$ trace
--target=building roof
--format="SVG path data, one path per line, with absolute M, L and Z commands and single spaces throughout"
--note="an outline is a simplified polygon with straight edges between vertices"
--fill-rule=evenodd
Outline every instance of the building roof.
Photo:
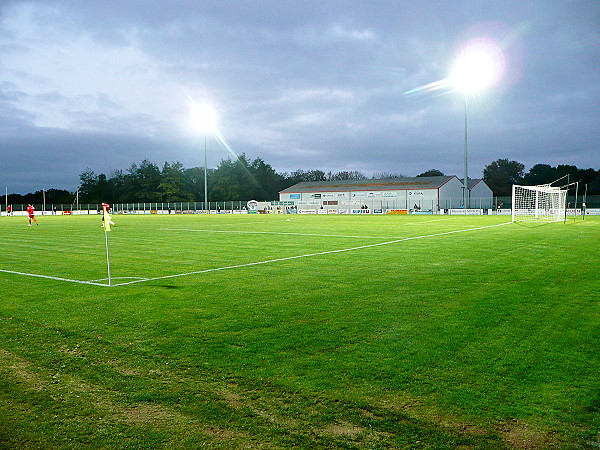
M 301 182 L 283 190 L 279 193 L 318 192 L 347 191 L 369 191 L 431 189 L 439 188 L 457 176 L 437 176 L 433 177 L 412 177 L 398 178 L 376 179 L 350 180 L 327 181 L 307 182 Z
M 468 180 L 469 190 L 471 190 L 474 186 L 483 181 L 482 179 L 473 179 L 469 178 Z

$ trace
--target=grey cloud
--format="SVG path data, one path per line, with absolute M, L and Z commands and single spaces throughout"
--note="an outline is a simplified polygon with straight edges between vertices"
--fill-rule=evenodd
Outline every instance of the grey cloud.
M 78 67 L 68 46 L 73 42 L 107 60 L 103 68 L 113 85 L 96 86 L 96 79 L 78 80 L 77 89 L 61 81 L 57 66 L 23 67 L 15 56 L 13 66 L 0 65 L 6 80 L 0 87 L 0 157 L 11 162 L 0 167 L 0 183 L 18 184 L 22 190 L 35 190 L 42 176 L 55 180 L 53 187 L 75 187 L 79 173 L 88 166 L 99 172 L 126 167 L 147 157 L 156 162 L 180 160 L 187 166 L 197 165 L 197 146 L 182 126 L 190 100 L 213 100 L 220 114 L 219 127 L 236 152 L 260 157 L 282 172 L 303 168 L 398 172 L 412 175 L 435 167 L 449 174 L 462 172 L 463 102 L 460 94 L 448 91 L 426 92 L 408 99 L 403 92 L 445 78 L 454 52 L 462 41 L 477 31 L 506 38 L 510 72 L 503 85 L 469 102 L 470 165 L 473 176 L 480 176 L 483 165 L 504 156 L 531 165 L 541 162 L 600 167 L 599 137 L 600 4 L 591 0 L 578 1 L 577 8 L 562 3 L 507 1 L 330 1 L 235 1 L 215 2 L 144 0 L 85 2 L 77 0 L 48 0 L 27 2 L 4 2 L 0 12 L 18 17 L 39 34 L 11 28 L 0 19 L 0 46 L 13 56 L 37 51 L 43 43 L 59 50 L 66 67 Z M 212 144 L 209 165 L 229 155 Z M 26 39 L 14 39 L 20 31 Z

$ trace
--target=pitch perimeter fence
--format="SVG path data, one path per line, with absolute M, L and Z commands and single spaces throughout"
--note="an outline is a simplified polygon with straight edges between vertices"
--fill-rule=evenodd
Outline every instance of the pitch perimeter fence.
M 195 211 L 229 211 L 233 210 L 240 211 L 246 209 L 247 201 L 232 201 L 228 202 L 209 202 L 206 204 L 203 202 L 142 202 L 120 203 L 111 205 L 111 213 L 148 213 L 155 212 L 159 214 L 166 213 L 177 213 Z M 101 212 L 101 203 L 58 204 L 36 204 L 32 204 L 37 214 L 50 215 L 66 212 L 70 212 L 74 214 L 92 214 Z M 12 205 L 1 205 L 0 210 L 5 213 L 7 206 L 11 206 L 12 213 L 25 212 L 28 205 L 24 204 L 16 204 Z
M 112 213 L 148 214 L 153 213 L 158 214 L 208 212 L 245 212 L 248 208 L 248 201 L 221 201 L 217 202 L 141 202 L 117 203 L 112 205 Z M 75 214 L 94 214 L 101 211 L 101 203 L 58 204 L 48 203 L 44 204 L 37 203 L 33 204 L 37 214 L 44 215 L 61 214 L 68 212 Z M 344 207 L 340 205 L 331 205 L 329 201 L 298 202 L 282 202 L 284 201 L 257 202 L 256 209 L 260 212 L 294 212 L 298 209 L 323 208 L 327 209 Z M 510 210 L 512 206 L 512 197 L 495 197 L 492 199 L 488 198 L 482 199 L 470 198 L 470 207 L 495 212 Z M 378 209 L 411 208 L 412 205 L 398 205 L 388 200 L 366 199 L 354 202 L 345 206 L 352 208 Z M 436 212 L 440 209 L 460 208 L 459 198 L 455 203 L 451 198 L 438 205 L 424 203 L 417 206 L 416 210 L 431 211 Z M 0 206 L 0 214 L 5 215 L 9 205 L 13 214 L 25 214 L 28 204 L 2 204 Z M 586 199 L 587 209 L 600 208 L 600 195 L 588 195 Z M 582 197 L 568 196 L 568 208 L 581 208 L 583 202 Z

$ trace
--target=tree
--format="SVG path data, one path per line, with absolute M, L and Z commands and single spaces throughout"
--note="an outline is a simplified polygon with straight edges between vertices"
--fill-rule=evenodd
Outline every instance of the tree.
M 126 177 L 125 187 L 127 191 L 136 197 L 127 200 L 136 201 L 149 202 L 157 200 L 157 196 L 158 186 L 161 181 L 161 174 L 157 165 L 146 159 L 141 162 L 139 167 L 134 163 L 128 168 L 129 173 Z
M 560 165 L 553 167 L 547 164 L 535 164 L 524 177 L 523 184 L 528 185 L 535 185 L 552 183 L 560 179 L 566 175 L 568 175 L 571 182 L 580 182 L 580 188 L 584 188 L 584 186 L 588 185 L 588 194 L 593 195 L 600 194 L 600 172 L 591 168 L 585 169 L 580 169 L 572 165 Z M 563 178 L 559 184 L 562 185 L 566 184 L 567 178 Z
M 111 191 L 111 198 L 113 203 L 120 203 L 129 201 L 129 196 L 126 190 L 127 177 L 122 170 L 114 170 L 112 177 L 109 179 L 109 183 Z
M 435 169 L 431 169 L 424 172 L 416 176 L 419 177 L 428 177 L 441 176 L 445 176 L 445 175 L 442 171 Z
M 110 194 L 111 189 L 106 175 L 102 173 L 98 175 L 97 182 L 96 197 L 98 202 L 112 200 L 112 196 Z
M 567 184 L 567 180 L 570 180 L 572 182 L 580 181 L 581 177 L 580 176 L 580 170 L 576 166 L 570 165 L 557 165 L 556 168 L 557 175 L 557 179 L 561 179 L 560 185 Z
M 512 192 L 512 184 L 521 184 L 523 180 L 524 166 L 523 164 L 516 161 L 510 161 L 507 159 L 499 159 L 484 167 L 483 174 L 483 178 L 485 182 L 490 188 L 496 196 L 509 196 Z
M 184 169 L 182 163 L 178 162 L 171 163 L 165 162 L 161 174 L 161 180 L 158 186 L 158 194 L 162 200 L 166 202 L 189 201 L 193 201 L 193 195 L 190 191 L 186 192 L 185 187 L 186 187 Z
M 366 175 L 359 171 L 342 171 L 334 173 L 330 171 L 327 175 L 327 180 L 331 181 L 350 180 L 360 180 L 367 179 Z
M 254 198 L 261 198 L 268 200 L 278 198 L 278 192 L 282 189 L 283 177 L 273 169 L 273 167 L 260 158 L 255 158 L 254 160 L 250 160 L 248 168 L 253 179 L 255 186 L 259 189 Z
M 298 169 L 290 174 L 289 177 L 287 177 L 290 182 L 290 186 L 297 183 L 302 182 L 322 181 L 326 181 L 325 173 L 323 171 L 310 169 L 308 170 Z
M 45 194 L 46 196 L 46 202 L 52 204 L 71 204 L 73 200 L 73 194 L 67 190 L 57 189 L 48 189 Z
M 198 167 L 191 168 L 185 169 L 183 173 L 185 186 L 184 187 L 185 192 L 189 192 L 192 196 L 195 201 L 204 201 L 204 168 Z M 208 180 L 212 180 L 212 174 L 214 173 L 214 169 L 207 169 Z
M 79 189 L 79 193 L 81 201 L 86 202 L 98 202 L 97 195 L 98 179 L 94 171 L 89 168 L 85 169 L 80 175 L 80 179 L 81 183 Z
M 251 177 L 248 168 L 248 162 L 244 154 L 242 154 L 234 161 L 229 158 L 221 160 L 218 166 L 209 178 L 210 183 L 209 188 L 209 201 L 217 201 L 222 199 L 235 200 L 242 200 L 246 198 L 253 198 L 255 189 L 251 184 Z
M 406 175 L 390 172 L 375 172 L 372 177 L 372 179 L 385 179 L 398 178 L 402 178 L 406 177 Z
M 249 159 L 243 153 L 234 160 L 229 158 L 221 161 L 219 165 L 210 178 L 209 195 L 212 201 L 257 199 L 255 200 L 271 200 L 277 197 L 284 184 L 284 177 L 276 172 L 270 165 L 260 158 Z
M 588 192 L 586 192 L 590 195 L 600 195 L 600 171 L 599 169 L 596 173 L 596 174 L 594 179 L 588 183 Z
M 600 170 L 597 174 L 594 169 L 591 168 L 587 169 L 579 169 L 579 180 L 583 186 L 588 185 L 588 187 L 595 182 L 600 182 Z
M 532 167 L 524 177 L 522 182 L 526 185 L 537 185 L 550 183 L 558 178 L 557 174 L 556 169 L 551 166 L 547 164 L 537 164 Z

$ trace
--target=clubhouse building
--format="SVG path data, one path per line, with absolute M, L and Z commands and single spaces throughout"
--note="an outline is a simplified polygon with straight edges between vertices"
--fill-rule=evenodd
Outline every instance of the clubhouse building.
M 353 180 L 301 182 L 279 192 L 280 205 L 292 205 L 299 211 L 333 212 L 346 213 L 359 209 L 380 212 L 398 211 L 409 212 L 437 213 L 441 210 L 463 209 L 463 183 L 457 176 L 436 176 L 434 177 L 417 177 Z M 493 193 L 482 179 L 469 179 L 470 200 L 467 208 L 487 209 L 492 207 Z

